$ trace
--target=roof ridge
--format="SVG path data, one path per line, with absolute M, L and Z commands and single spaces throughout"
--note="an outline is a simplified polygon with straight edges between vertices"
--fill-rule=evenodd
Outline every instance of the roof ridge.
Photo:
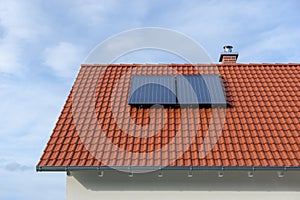
M 198 67 L 209 67 L 235 66 L 239 67 L 250 66 L 300 66 L 300 63 L 231 63 L 227 64 L 213 63 L 209 64 L 197 63 L 172 63 L 168 64 L 164 63 L 151 64 L 143 63 L 127 63 L 129 64 L 123 63 L 114 63 L 112 64 L 81 64 L 81 67 L 128 67 L 159 67 L 170 66 L 177 67 L 175 66 L 185 67 L 189 67 L 193 66 Z

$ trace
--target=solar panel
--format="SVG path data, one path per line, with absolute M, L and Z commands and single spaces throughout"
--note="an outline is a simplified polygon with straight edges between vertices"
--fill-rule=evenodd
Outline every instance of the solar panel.
M 220 78 L 218 75 L 193 75 L 189 76 L 178 76 L 176 77 L 177 83 L 177 92 L 178 104 L 226 104 L 226 101 L 224 95 L 223 89 Z
M 176 104 L 176 96 L 175 81 L 175 77 L 173 76 L 133 76 L 131 82 L 131 87 L 129 100 L 129 104 L 132 105 L 143 105 L 164 104 Z
M 203 78 L 207 86 L 209 91 L 210 91 L 211 103 L 214 104 L 227 104 L 224 92 L 224 88 L 223 87 L 222 82 L 219 75 L 203 75 Z

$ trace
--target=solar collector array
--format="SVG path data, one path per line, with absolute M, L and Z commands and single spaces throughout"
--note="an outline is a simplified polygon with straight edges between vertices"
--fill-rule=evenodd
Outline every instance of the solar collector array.
M 226 104 L 224 92 L 220 78 L 218 75 L 197 75 L 183 76 L 133 76 L 132 78 L 129 102 L 130 105 L 151 105 L 155 104 L 170 105 L 176 105 L 187 104 L 191 105 L 195 104 L 202 105 L 210 105 L 214 104 L 222 105 Z

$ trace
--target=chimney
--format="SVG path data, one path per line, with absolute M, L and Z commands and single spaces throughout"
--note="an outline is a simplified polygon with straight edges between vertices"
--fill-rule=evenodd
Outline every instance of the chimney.
M 219 62 L 222 62 L 222 64 L 229 64 L 236 63 L 236 61 L 238 57 L 238 53 L 236 52 L 232 52 L 233 46 L 229 45 L 225 45 L 227 46 L 223 46 L 224 52 L 220 54 Z

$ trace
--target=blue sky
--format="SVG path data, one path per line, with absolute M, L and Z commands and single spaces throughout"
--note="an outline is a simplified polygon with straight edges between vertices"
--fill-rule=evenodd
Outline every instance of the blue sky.
M 65 195 L 65 173 L 35 173 L 35 166 L 38 161 L 47 142 L 81 64 L 91 50 L 98 44 L 109 37 L 129 29 L 145 27 L 159 27 L 173 29 L 189 36 L 203 46 L 216 63 L 223 45 L 232 44 L 239 53 L 239 62 L 246 63 L 300 63 L 300 17 L 299 10 L 300 4 L 298 0 L 282 1 L 273 0 L 235 1 L 231 0 L 221 1 L 176 1 L 172 0 L 160 1 L 123 1 L 112 0 L 108 1 L 78 0 L 69 1 L 63 0 L 44 1 L 40 0 L 0 0 L 0 110 L 1 114 L 0 133 L 0 199 L 6 200 L 17 199 L 63 199 Z M 133 62 L 158 63 L 179 62 L 177 57 L 150 51 L 120 58 L 119 62 Z

